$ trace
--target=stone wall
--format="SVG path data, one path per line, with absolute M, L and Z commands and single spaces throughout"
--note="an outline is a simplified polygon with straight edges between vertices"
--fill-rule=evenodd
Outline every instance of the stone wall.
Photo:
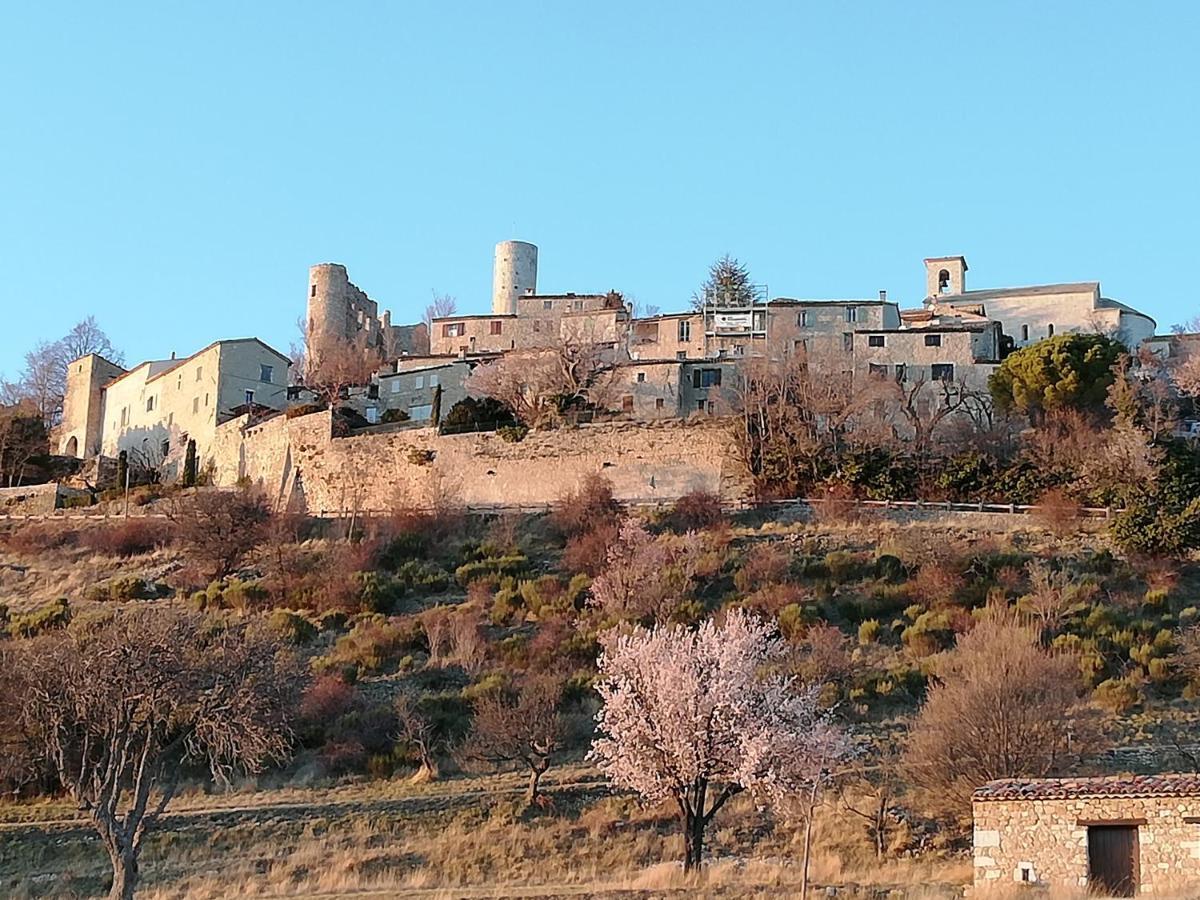
M 727 422 L 716 420 L 597 424 L 528 434 L 522 442 L 508 443 L 494 433 L 439 435 L 434 428 L 404 428 L 391 432 L 332 438 L 329 412 L 290 419 L 281 416 L 249 428 L 243 418 L 222 425 L 213 444 L 217 484 L 232 484 L 242 477 L 261 485 L 274 501 L 300 503 L 312 513 L 354 509 L 385 510 L 402 503 L 428 505 L 451 502 L 474 508 L 550 504 L 597 472 L 610 480 L 618 498 L 631 501 L 671 501 L 691 491 L 704 490 L 732 499 L 744 496 L 748 483 L 737 460 Z
M 69 497 L 90 497 L 89 491 L 75 489 L 56 483 L 45 484 L 6 488 L 0 488 L 0 515 L 46 515 L 63 505 L 63 500 Z
M 977 800 L 974 805 L 974 879 L 976 887 L 1009 885 L 1022 882 L 1022 868 L 1029 867 L 1033 883 L 1054 888 L 1086 888 L 1088 884 L 1088 824 L 1137 824 L 1140 867 L 1139 882 L 1141 894 L 1179 894 L 1182 889 L 1200 890 L 1200 823 L 1186 821 L 1200 816 L 1200 797 L 1155 797 L 1108 797 L 1032 800 Z

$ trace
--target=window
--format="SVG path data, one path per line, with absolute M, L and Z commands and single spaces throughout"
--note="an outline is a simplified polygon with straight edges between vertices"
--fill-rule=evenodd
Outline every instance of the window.
M 552 310 L 552 301 L 548 300 L 543 300 L 543 310 L 548 311 Z
M 687 351 L 676 351 L 676 359 L 681 360 L 687 360 Z
M 858 311 L 857 307 L 847 307 L 845 310 L 845 321 L 848 323 L 856 323 L 858 320 Z
M 1048 337 L 1054 337 L 1054 327 L 1053 323 L 1049 323 L 1047 327 L 1048 331 L 1047 330 Z
M 409 411 L 410 419 L 414 421 L 423 421 L 432 418 L 432 404 L 423 404 L 410 406 Z
M 655 405 L 656 409 L 662 409 L 666 406 L 663 398 L 656 398 Z
M 540 332 L 541 328 L 540 329 L 541 323 L 538 319 L 534 319 L 532 325 L 533 323 L 533 332 Z
M 583 309 L 583 301 L 579 300 L 575 300 L 573 306 L 574 310 L 579 311 Z
M 167 423 L 168 427 L 173 425 L 173 412 L 168 414 Z
M 697 410 L 703 412 L 706 406 L 706 402 L 703 400 L 699 400 L 697 403 Z
M 798 315 L 797 323 L 799 327 L 808 327 L 810 324 L 810 317 L 809 312 L 805 310 L 806 311 L 800 311 Z
M 681 342 L 687 342 L 691 340 L 691 333 L 690 335 L 691 323 L 689 319 L 681 319 L 678 324 L 678 340 Z
M 425 386 L 425 375 L 416 375 L 414 379 L 414 389 L 423 389 Z
M 950 290 L 950 274 L 948 270 L 944 269 L 939 271 L 938 278 L 938 287 L 939 293 L 948 293 Z
M 254 398 L 255 392 L 251 389 L 245 389 L 245 404 L 248 406 L 252 406 L 254 402 Z
M 170 444 L 169 440 L 162 440 L 160 448 L 161 452 L 161 456 L 165 458 L 169 455 L 170 448 Z
M 199 396 L 193 398 L 192 410 L 193 414 L 197 414 L 199 410 Z
M 636 381 L 639 383 L 645 383 L 645 372 L 638 372 L 636 375 Z
M 198 382 L 201 380 L 202 374 L 202 370 L 203 372 L 202 366 L 198 366 L 196 370 L 195 381 Z
M 882 335 L 870 335 L 868 338 L 868 343 L 869 347 L 885 347 L 885 337 Z
M 807 338 L 793 341 L 793 352 L 797 354 L 807 354 L 808 344 Z
M 868 367 L 870 376 L 885 377 L 887 376 L 888 368 L 886 365 L 876 364 L 871 363 Z
M 490 323 L 490 335 L 498 335 L 502 334 L 502 330 L 503 322 L 499 320 L 492 320 Z
M 463 336 L 465 332 L 465 328 L 463 323 L 447 323 L 443 325 L 443 337 L 450 338 L 459 337 Z
M 177 390 L 182 390 L 182 373 L 177 378 Z
M 936 381 L 954 381 L 954 364 L 933 364 L 931 367 L 931 378 Z
M 390 389 L 393 394 L 401 392 L 401 383 L 399 378 L 390 379 Z
M 310 297 L 316 297 L 317 286 L 314 282 L 310 288 Z
M 632 412 L 634 407 L 634 399 L 632 395 L 626 395 L 622 397 L 622 410 L 625 412 Z
M 926 334 L 924 337 L 924 345 L 928 347 L 940 347 L 942 343 L 942 336 L 939 334 Z
M 154 406 L 155 400 L 154 396 L 149 396 L 146 401 L 146 411 L 150 412 L 154 410 Z
M 121 411 L 120 419 L 120 423 L 121 427 L 127 426 L 129 421 L 129 407 L 123 407 Z
M 1021 326 L 1021 340 L 1026 343 L 1029 339 L 1029 326 L 1026 324 Z
M 853 333 L 843 333 L 843 348 L 845 352 L 853 352 Z
M 439 376 L 436 374 L 430 374 L 428 377 L 428 386 L 432 388 L 438 386 L 439 382 Z
M 368 423 L 373 425 L 378 423 L 379 419 L 379 413 L 377 407 L 367 407 L 365 411 Z
M 898 383 L 904 383 L 907 379 L 907 367 L 903 364 L 897 364 L 895 367 L 895 378 Z
M 260 365 L 260 381 L 264 383 L 272 383 L 273 367 L 269 365 Z
M 693 387 L 699 389 L 720 386 L 722 382 L 722 370 L 718 368 L 693 369 Z
M 204 405 L 206 408 L 209 406 L 210 396 L 207 392 L 204 398 Z

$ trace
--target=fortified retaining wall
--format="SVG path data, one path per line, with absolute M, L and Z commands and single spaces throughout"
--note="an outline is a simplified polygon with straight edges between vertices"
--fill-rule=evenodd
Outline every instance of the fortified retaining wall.
M 576 487 L 588 476 L 599 473 L 611 481 L 618 499 L 643 502 L 670 501 L 692 491 L 709 491 L 730 500 L 744 497 L 749 483 L 737 458 L 728 425 L 718 420 L 596 424 L 528 434 L 523 441 L 508 443 L 494 433 L 439 435 L 435 429 L 409 427 L 386 433 L 372 433 L 340 438 L 331 437 L 331 414 L 324 412 L 291 419 L 281 416 L 251 427 L 242 418 L 219 426 L 212 450 L 217 484 L 232 484 L 243 477 L 262 486 L 277 502 L 299 504 L 313 514 L 343 510 L 386 510 L 401 504 L 436 505 L 449 502 L 474 507 L 547 505 Z

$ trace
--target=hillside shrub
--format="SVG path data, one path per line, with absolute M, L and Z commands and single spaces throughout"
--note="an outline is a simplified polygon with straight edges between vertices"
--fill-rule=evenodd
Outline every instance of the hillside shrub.
M 615 518 L 601 522 L 593 528 L 572 536 L 566 542 L 560 562 L 561 569 L 568 573 L 581 573 L 593 577 L 599 575 L 605 567 L 608 551 L 618 540 L 619 528 Z
M 291 406 L 286 410 L 285 415 L 287 419 L 292 419 L 324 411 L 327 407 L 323 404 L 319 403 L 308 403 Z
M 529 561 L 525 555 L 518 554 L 509 556 L 479 560 L 463 564 L 455 570 L 455 578 L 459 585 L 465 587 L 471 582 L 479 578 L 489 577 L 516 576 L 526 569 Z
M 392 424 L 410 421 L 410 416 L 408 412 L 404 410 L 396 408 L 392 408 L 384 411 L 380 418 L 381 424 Z
M 597 528 L 601 523 L 616 522 L 620 515 L 620 504 L 614 499 L 612 483 L 599 474 L 591 474 L 583 481 L 578 488 L 563 495 L 551 511 L 549 518 L 551 524 L 565 539 Z
M 1110 678 L 1097 685 L 1092 695 L 1095 702 L 1103 708 L 1117 715 L 1124 715 L 1134 708 L 1141 700 L 1141 695 L 1139 687 L 1127 678 Z
M 66 627 L 73 616 L 68 598 L 60 598 L 23 614 L 9 616 L 7 628 L 8 634 L 13 637 L 28 638 L 50 631 Z
M 170 543 L 172 539 L 171 529 L 166 521 L 143 518 L 128 518 L 118 523 L 82 530 L 79 536 L 79 542 L 94 552 L 113 557 L 124 558 L 151 552 Z
M 497 430 L 497 435 L 506 442 L 511 443 L 522 442 L 529 432 L 528 426 L 521 424 L 501 426 Z
M 268 627 L 288 642 L 295 645 L 307 644 L 317 636 L 317 627 L 303 615 L 286 609 L 274 609 L 268 617 L 267 622 Z
M 708 529 L 726 520 L 720 499 L 716 494 L 705 491 L 691 491 L 675 501 L 666 519 L 668 527 L 677 532 L 696 531 Z

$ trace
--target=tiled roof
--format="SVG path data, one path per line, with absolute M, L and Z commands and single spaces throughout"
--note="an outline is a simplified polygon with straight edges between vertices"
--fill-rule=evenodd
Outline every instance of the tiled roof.
M 1200 774 L 1158 774 L 1093 777 L 1029 779 L 1007 779 L 991 781 L 973 792 L 973 801 L 1026 800 L 1125 797 L 1200 797 Z

